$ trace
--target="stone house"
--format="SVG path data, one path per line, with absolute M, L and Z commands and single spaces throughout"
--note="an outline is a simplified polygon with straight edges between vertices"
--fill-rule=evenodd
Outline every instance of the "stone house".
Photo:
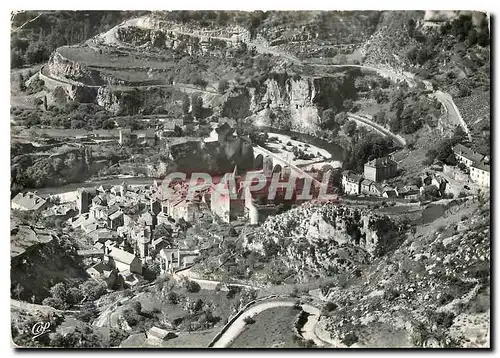
M 111 247 L 105 256 L 105 260 L 112 268 L 116 268 L 120 272 L 129 270 L 132 273 L 142 274 L 142 265 L 140 259 L 135 255 L 115 247 Z
M 355 174 L 354 172 L 350 171 L 346 171 L 342 173 L 342 188 L 344 193 L 348 195 L 358 195 L 360 192 L 360 186 L 362 179 L 363 179 L 361 175 Z
M 109 266 L 109 265 L 101 261 L 86 269 L 86 271 L 93 280 L 100 281 L 104 281 L 107 285 L 108 289 L 111 289 L 114 285 L 117 279 L 118 275 L 118 270 Z
M 477 162 L 479 163 L 483 161 L 484 157 L 484 156 L 465 146 L 461 144 L 458 144 L 452 148 L 452 150 L 458 162 L 462 163 L 468 167 L 470 168 L 473 163 Z
M 364 177 L 371 180 L 375 182 L 380 182 L 384 180 L 389 179 L 397 175 L 397 163 L 393 160 L 387 157 L 380 158 L 376 158 L 364 164 Z
M 473 163 L 470 167 L 470 176 L 473 182 L 485 187 L 490 187 L 490 165 L 476 162 L 477 163 Z
M 367 194 L 368 196 L 371 192 L 371 187 L 376 183 L 369 179 L 363 179 L 360 184 L 360 192 L 363 194 Z
M 48 201 L 31 192 L 25 193 L 18 193 L 11 201 L 11 208 L 15 210 L 28 211 L 32 211 L 43 210 L 49 207 L 50 205 Z
M 165 249 L 160 250 L 160 266 L 162 274 L 168 272 L 172 272 L 178 269 L 188 267 L 194 263 L 194 259 L 199 255 L 199 250 L 186 250 L 163 248 Z

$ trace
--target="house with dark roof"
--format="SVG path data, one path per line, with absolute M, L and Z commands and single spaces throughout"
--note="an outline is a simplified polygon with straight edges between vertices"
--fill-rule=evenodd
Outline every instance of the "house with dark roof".
M 180 128 L 182 128 L 184 124 L 184 122 L 183 118 L 167 118 L 163 123 L 163 130 L 167 132 L 172 132 L 174 131 L 176 126 Z
M 363 178 L 362 176 L 351 171 L 346 171 L 342 173 L 342 185 L 343 191 L 345 194 L 352 195 L 356 195 L 360 193 L 360 185 Z
M 368 179 L 363 179 L 360 184 L 360 192 L 363 194 L 370 194 L 370 190 L 372 185 L 374 185 L 374 183 L 372 180 Z
M 482 162 L 484 158 L 484 155 L 480 154 L 469 148 L 461 144 L 456 144 L 452 149 L 458 162 L 460 162 L 464 164 L 468 167 L 470 167 L 473 163 L 477 162 L 478 163 Z
M 86 271 L 91 278 L 97 281 L 104 281 L 107 285 L 108 288 L 112 288 L 115 283 L 118 276 L 117 273 L 118 273 L 116 268 L 112 268 L 110 265 L 101 261 L 86 269 Z

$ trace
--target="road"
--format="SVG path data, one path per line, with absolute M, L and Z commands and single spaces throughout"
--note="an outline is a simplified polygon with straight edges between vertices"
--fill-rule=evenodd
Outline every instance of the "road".
M 407 145 L 406 144 L 406 140 L 402 137 L 399 135 L 393 133 L 384 127 L 378 124 L 363 116 L 357 114 L 349 113 L 347 114 L 349 118 L 355 121 L 359 124 L 360 123 L 369 126 L 382 135 L 391 137 L 394 141 L 403 146 Z
M 288 300 L 280 300 L 278 301 L 268 301 L 257 304 L 251 307 L 237 318 L 218 340 L 214 343 L 213 348 L 224 348 L 229 346 L 234 340 L 237 337 L 242 333 L 246 325 L 245 318 L 249 317 L 253 317 L 268 309 L 279 307 L 293 307 L 296 301 Z M 314 333 L 314 328 L 318 321 L 320 312 L 316 307 L 306 304 L 301 305 L 302 309 L 310 314 L 307 321 L 302 330 L 303 339 L 312 339 L 317 346 L 323 346 L 326 344 Z M 257 320 L 260 318 L 256 317 L 254 318 Z
M 435 98 L 444 106 L 446 110 L 449 123 L 451 123 L 457 126 L 461 126 L 465 132 L 468 136 L 469 140 L 473 140 L 472 139 L 469 128 L 463 119 L 456 105 L 453 100 L 452 96 L 447 93 L 440 91 L 435 92 L 430 95 Z
M 348 68 L 358 68 L 373 71 L 384 77 L 389 78 L 394 81 L 406 81 L 410 87 L 414 87 L 417 83 L 412 73 L 380 67 L 375 67 L 366 65 L 344 64 L 335 65 L 333 64 L 318 64 L 302 61 L 291 54 L 283 51 L 278 48 L 272 48 L 263 44 L 250 40 L 246 40 L 247 45 L 254 46 L 257 52 L 262 53 L 268 53 L 273 55 L 282 57 L 294 63 L 319 67 Z M 453 101 L 452 97 L 448 94 L 440 91 L 437 91 L 429 95 L 440 101 L 447 111 L 447 117 L 448 121 L 456 125 L 460 125 L 471 139 L 470 132 L 458 109 Z M 357 117 L 353 117 L 354 120 L 361 121 L 378 132 L 391 137 L 401 144 L 405 143 L 404 139 L 379 126 L 368 120 Z M 99 37 L 108 44 L 126 47 L 128 46 L 117 39 L 116 34 L 116 27 Z M 144 19 L 147 17 L 143 17 L 126 21 L 120 26 L 136 26 L 146 28 L 152 28 Z M 236 42 L 234 38 L 217 37 L 215 36 L 210 38 L 231 42 Z M 193 91 L 194 89 L 181 84 L 172 87 L 174 87 L 188 91 Z M 192 36 L 197 36 L 201 37 L 201 35 L 192 33 L 184 33 L 177 30 L 172 30 L 175 32 Z M 429 81 L 423 81 L 427 90 L 432 90 L 432 86 Z M 204 91 L 215 95 L 213 91 Z

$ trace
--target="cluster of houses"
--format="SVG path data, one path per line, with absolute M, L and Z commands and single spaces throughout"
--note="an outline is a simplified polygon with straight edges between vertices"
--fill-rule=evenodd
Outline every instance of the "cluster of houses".
M 441 196 L 447 193 L 450 188 L 446 179 L 440 176 L 426 172 L 421 176 L 422 184 L 420 187 L 413 185 L 407 185 L 400 187 L 394 187 L 385 183 L 385 180 L 395 177 L 397 174 L 397 164 L 393 159 L 386 157 L 374 159 L 364 164 L 364 174 L 357 174 L 351 171 L 344 171 L 342 174 L 342 184 L 343 192 L 348 195 L 364 195 L 388 198 L 395 198 L 418 199 L 419 195 L 429 186 L 435 186 L 438 191 L 438 195 Z
M 471 180 L 481 186 L 486 187 L 490 187 L 490 158 L 479 153 L 461 144 L 458 144 L 452 148 L 452 149 L 458 162 L 466 166 L 469 170 Z
M 179 230 L 179 220 L 191 221 L 195 220 L 193 203 L 187 200 L 178 200 L 174 187 L 168 200 L 163 200 L 160 184 L 156 181 L 150 186 L 130 186 L 125 183 L 113 186 L 109 185 L 102 185 L 97 188 L 78 190 L 76 202 L 79 214 L 68 221 L 74 229 L 78 228 L 93 241 L 93 249 L 79 251 L 82 256 L 96 257 L 95 264 L 88 269 L 89 274 L 96 279 L 104 279 L 110 287 L 121 277 L 128 286 L 132 286 L 140 281 L 144 265 L 156 260 L 161 263 L 161 272 L 167 272 L 191 265 L 200 251 L 189 251 L 178 249 L 172 249 L 173 241 L 178 238 Z M 176 252 L 176 260 L 171 259 L 166 262 L 163 258 L 169 257 L 172 250 Z M 166 236 L 155 237 L 154 233 L 156 229 Z
M 344 193 L 348 195 L 357 195 L 362 194 L 366 195 L 390 198 L 399 196 L 398 190 L 389 185 L 384 183 L 384 181 L 397 175 L 397 163 L 389 157 L 384 157 L 371 160 L 364 165 L 364 174 L 357 174 L 352 171 L 344 171 L 342 174 L 342 188 Z M 413 195 L 413 188 L 407 187 L 401 191 L 408 195 Z
M 342 174 L 342 188 L 344 193 L 348 195 L 366 195 L 389 198 L 394 197 L 400 197 L 410 199 L 417 199 L 427 186 L 435 186 L 438 191 L 438 195 L 442 196 L 450 191 L 450 187 L 449 183 L 445 178 L 434 173 L 424 173 L 421 177 L 422 185 L 419 187 L 415 185 L 410 185 L 397 188 L 391 186 L 385 183 L 386 180 L 397 176 L 397 163 L 389 157 L 384 157 L 371 160 L 364 165 L 364 174 L 358 174 L 352 171 L 344 171 Z M 452 148 L 456 159 L 468 169 L 471 180 L 481 186 L 490 187 L 490 158 L 476 152 L 461 144 L 459 144 Z

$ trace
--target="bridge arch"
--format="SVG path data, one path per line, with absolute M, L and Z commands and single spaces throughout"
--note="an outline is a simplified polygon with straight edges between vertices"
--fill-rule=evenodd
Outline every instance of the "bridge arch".
M 263 169 L 264 173 L 269 174 L 273 172 L 273 158 L 268 155 L 266 155 L 263 159 Z
M 257 170 L 262 170 L 264 165 L 264 156 L 261 154 L 259 154 L 255 157 L 254 162 L 254 169 Z

